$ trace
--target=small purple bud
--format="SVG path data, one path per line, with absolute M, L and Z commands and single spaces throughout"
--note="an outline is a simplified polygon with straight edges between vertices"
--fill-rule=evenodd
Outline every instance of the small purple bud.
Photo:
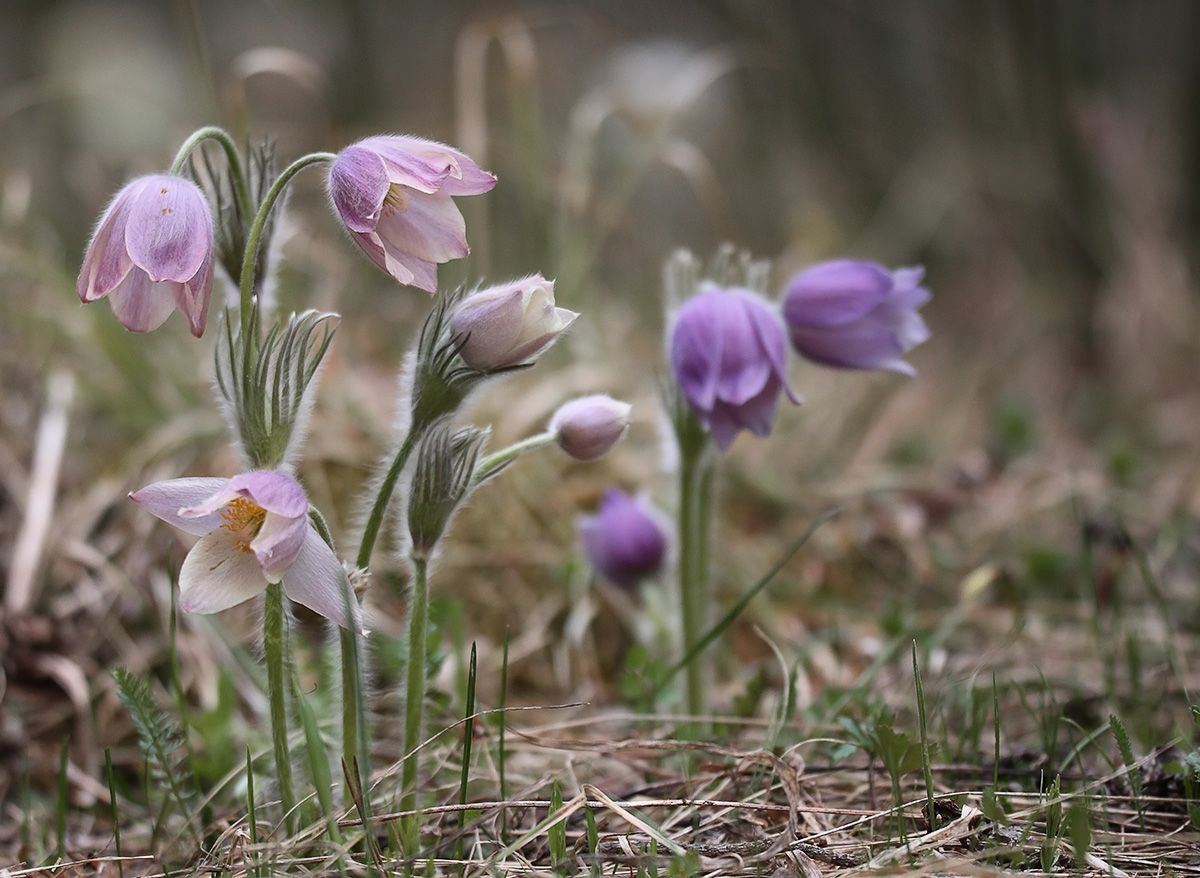
M 606 395 L 593 395 L 570 401 L 561 406 L 552 417 L 549 424 L 549 431 L 557 434 L 557 442 L 566 453 L 576 460 L 589 461 L 601 457 L 614 447 L 629 427 L 631 406 L 626 403 L 617 401 Z
M 537 274 L 476 292 L 464 299 L 450 319 L 452 332 L 465 338 L 459 354 L 467 365 L 482 372 L 490 372 L 526 363 L 550 346 L 578 315 L 566 309 L 555 307 L 554 283 Z
M 77 291 L 84 304 L 107 297 L 118 320 L 130 331 L 145 332 L 158 328 L 176 307 L 187 317 L 193 336 L 200 337 L 204 331 L 212 285 L 215 247 L 212 214 L 202 192 L 193 182 L 177 176 L 153 175 L 134 180 L 119 191 L 101 218 L 86 252 L 77 281 Z
M 667 549 L 666 529 L 657 514 L 644 500 L 631 498 L 618 488 L 609 488 L 603 496 L 596 515 L 580 518 L 579 531 L 585 555 L 598 573 L 618 586 L 631 589 L 636 587 L 641 580 L 655 575 L 662 569 Z
M 485 193 L 495 185 L 496 177 L 482 170 L 467 155 L 446 145 L 415 137 L 376 135 L 344 148 L 331 166 L 327 184 L 332 203 L 355 242 L 371 260 L 401 283 L 414 286 L 433 294 L 437 291 L 437 264 L 467 256 L 468 250 L 463 217 L 450 197 Z
M 931 293 L 921 285 L 924 271 L 920 266 L 889 271 L 876 263 L 844 259 L 818 264 L 796 275 L 788 284 L 783 301 L 783 313 L 793 346 L 803 356 L 816 363 L 837 368 L 890 370 L 912 376 L 917 372 L 902 358 L 908 351 L 930 337 L 930 331 L 916 310 L 929 301 Z
M 763 437 L 770 432 L 781 388 L 795 405 L 801 402 L 786 384 L 786 341 L 776 313 L 762 298 L 747 289 L 733 288 L 725 290 L 711 286 L 685 302 L 677 312 L 669 336 L 669 359 L 676 381 L 689 406 L 721 450 L 727 449 L 741 428 Z

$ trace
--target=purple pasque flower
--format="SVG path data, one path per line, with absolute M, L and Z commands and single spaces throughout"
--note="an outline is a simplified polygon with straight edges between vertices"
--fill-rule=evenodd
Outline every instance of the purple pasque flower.
M 876 263 L 845 259 L 818 264 L 799 273 L 788 283 L 783 300 L 783 314 L 793 346 L 803 356 L 819 364 L 842 368 L 891 370 L 911 376 L 917 374 L 912 366 L 902 359 L 909 350 L 929 338 L 930 332 L 917 310 L 931 299 L 930 292 L 921 285 L 925 269 L 913 267 L 889 271 Z
M 362 633 L 361 613 L 339 560 L 308 519 L 308 502 L 299 483 L 283 472 L 260 470 L 240 474 L 230 478 L 184 478 L 158 482 L 130 494 L 130 498 L 160 519 L 200 538 L 187 556 L 179 572 L 180 605 L 186 611 L 204 614 L 219 612 L 258 595 L 272 582 L 280 582 L 289 597 L 342 626 Z
M 527 363 L 551 345 L 576 319 L 577 313 L 556 306 L 554 296 L 554 282 L 537 274 L 477 291 L 466 297 L 450 317 L 450 326 L 453 333 L 463 338 L 459 354 L 467 365 L 482 372 L 491 372 Z
M 77 291 L 84 304 L 107 297 L 118 320 L 130 331 L 145 332 L 159 327 L 176 307 L 187 317 L 192 334 L 198 338 L 204 331 L 213 280 L 214 254 L 214 233 L 211 212 L 203 193 L 194 183 L 178 176 L 152 175 L 133 180 L 118 192 L 101 218 L 87 250 L 77 281 Z
M 557 444 L 571 457 L 580 461 L 591 461 L 603 456 L 615 446 L 629 427 L 631 407 L 628 403 L 617 401 L 606 395 L 598 394 L 572 400 L 559 407 L 550 420 L 547 430 L 556 435 Z
M 437 264 L 468 255 L 464 219 L 451 197 L 489 192 L 497 178 L 481 169 L 464 153 L 434 141 L 404 136 L 374 136 L 342 149 L 329 170 L 328 191 L 335 207 L 356 243 L 371 260 L 401 283 L 433 293 L 437 292 Z
M 643 498 L 632 498 L 616 487 L 605 491 L 596 515 L 581 517 L 579 531 L 584 553 L 597 572 L 618 586 L 632 589 L 643 579 L 654 576 L 662 569 L 667 549 L 667 530 L 660 517 Z
M 759 295 L 742 288 L 721 289 L 710 285 L 688 300 L 677 310 L 669 335 L 669 361 L 677 383 L 690 408 L 721 450 L 726 450 L 743 427 L 760 436 L 768 435 L 773 422 L 780 389 L 796 405 L 801 401 L 788 386 L 786 378 L 786 345 L 783 330 L 773 309 Z

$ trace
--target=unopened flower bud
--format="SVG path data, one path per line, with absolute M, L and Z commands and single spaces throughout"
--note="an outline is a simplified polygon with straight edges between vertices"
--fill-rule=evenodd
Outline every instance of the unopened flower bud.
M 467 297 L 450 319 L 451 330 L 464 338 L 460 354 L 467 365 L 482 372 L 496 371 L 526 363 L 550 346 L 578 315 L 574 312 L 554 306 L 553 283 L 537 274 L 529 277 L 485 289 Z
M 619 489 L 611 488 L 603 495 L 597 515 L 581 518 L 579 532 L 585 555 L 597 572 L 618 586 L 633 589 L 643 579 L 653 576 L 661 570 L 667 551 L 667 532 L 660 515 L 641 498 L 631 498 Z
M 601 457 L 615 446 L 629 426 L 631 406 L 605 395 L 592 395 L 567 402 L 556 411 L 549 423 L 549 431 L 555 434 L 559 446 L 571 457 L 581 461 L 589 461 Z

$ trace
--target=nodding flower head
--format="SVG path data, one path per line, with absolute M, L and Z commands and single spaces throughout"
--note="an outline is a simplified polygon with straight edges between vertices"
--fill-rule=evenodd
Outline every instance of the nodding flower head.
M 818 264 L 796 275 L 787 286 L 783 302 L 783 314 L 793 346 L 802 356 L 819 364 L 840 368 L 889 370 L 915 376 L 915 369 L 902 358 L 909 350 L 929 338 L 930 332 L 917 310 L 930 300 L 930 292 L 921 285 L 924 271 L 920 266 L 889 271 L 876 263 L 844 259 Z
M 145 332 L 159 327 L 176 307 L 187 317 L 192 335 L 199 337 L 204 331 L 213 280 L 214 258 L 214 231 L 210 209 L 201 190 L 191 182 L 178 176 L 154 175 L 135 179 L 118 192 L 102 216 L 90 242 L 77 281 L 77 292 L 84 303 L 107 297 L 117 319 L 130 331 Z
M 691 409 L 721 450 L 727 449 L 739 431 L 745 428 L 762 437 L 771 430 L 780 389 L 795 403 L 800 403 L 786 383 L 786 343 L 783 330 L 773 309 L 757 294 L 741 288 L 722 289 L 710 286 L 684 302 L 675 315 L 669 334 L 669 361 L 679 389 Z
M 130 498 L 157 517 L 199 538 L 179 571 L 180 605 L 186 611 L 204 614 L 224 610 L 260 594 L 270 583 L 281 582 L 286 595 L 343 627 L 362 633 L 361 613 L 339 560 L 308 519 L 308 503 L 300 484 L 283 472 L 256 470 L 230 478 L 186 478 L 157 482 L 131 494 Z
M 354 241 L 373 262 L 401 283 L 433 293 L 437 292 L 437 264 L 468 255 L 464 219 L 451 197 L 479 194 L 490 190 L 497 180 L 459 150 L 433 141 L 407 136 L 374 136 L 342 149 L 329 170 L 328 189 L 332 202 Z

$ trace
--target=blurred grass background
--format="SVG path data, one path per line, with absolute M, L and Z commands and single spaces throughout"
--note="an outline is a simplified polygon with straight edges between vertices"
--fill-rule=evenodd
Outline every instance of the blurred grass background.
M 33 598 L 4 622 L 3 793 L 23 771 L 51 786 L 63 728 L 72 729 L 72 758 L 94 779 L 103 745 L 130 744 L 106 672 L 114 663 L 161 673 L 170 605 L 164 562 L 171 535 L 125 503 L 124 493 L 156 478 L 234 470 L 207 384 L 213 329 L 197 344 L 177 319 L 148 337 L 125 334 L 103 304 L 82 308 L 72 286 L 92 223 L 124 180 L 167 167 L 183 137 L 205 123 L 276 142 L 282 161 L 379 132 L 413 133 L 458 145 L 501 178 L 493 194 L 462 200 L 473 256 L 442 268 L 443 286 L 540 271 L 558 280 L 559 304 L 584 313 L 565 345 L 475 403 L 475 419 L 494 423 L 497 444 L 533 431 L 567 395 L 605 390 L 637 404 L 630 441 L 603 464 L 584 467 L 550 456 L 523 464 L 473 499 L 435 576 L 434 591 L 451 597 L 446 630 L 485 643 L 480 687 L 494 686 L 495 643 L 513 627 L 512 699 L 615 698 L 624 651 L 656 612 L 590 586 L 574 555 L 574 521 L 612 480 L 666 498 L 655 404 L 662 375 L 660 265 L 676 246 L 705 256 L 724 241 L 774 260 L 773 290 L 806 264 L 843 255 L 927 267 L 933 339 L 912 355 L 920 378 L 835 374 L 796 365 L 792 379 L 807 405 L 783 412 L 769 441 L 741 438 L 729 456 L 723 491 L 718 588 L 726 603 L 752 583 L 828 503 L 847 509 L 780 578 L 752 619 L 803 663 L 802 699 L 850 682 L 889 633 L 962 625 L 945 643 L 971 673 L 1001 664 L 1031 670 L 1029 644 L 1056 645 L 1036 665 L 1082 682 L 1101 645 L 1074 646 L 1091 618 L 1140 606 L 1147 587 L 1131 571 L 1128 536 L 1151 558 L 1181 629 L 1197 629 L 1197 297 L 1194 280 L 1200 218 L 1200 7 L 1188 1 L 867 3 L 842 0 L 511 2 L 12 0 L 0 5 L 0 561 L 7 570 L 29 504 L 30 468 L 52 373 L 76 379 L 55 515 L 39 560 Z M 316 173 L 300 178 L 280 240 L 280 301 L 343 314 L 300 474 L 342 539 L 353 535 L 358 491 L 389 440 L 397 366 L 430 303 L 374 270 L 335 225 Z M 185 687 L 199 703 L 215 704 L 224 646 L 218 629 L 186 618 L 180 628 Z M 381 634 L 401 630 L 402 568 L 382 558 L 372 595 Z M 747 625 L 736 630 L 724 673 L 735 687 L 775 660 Z

